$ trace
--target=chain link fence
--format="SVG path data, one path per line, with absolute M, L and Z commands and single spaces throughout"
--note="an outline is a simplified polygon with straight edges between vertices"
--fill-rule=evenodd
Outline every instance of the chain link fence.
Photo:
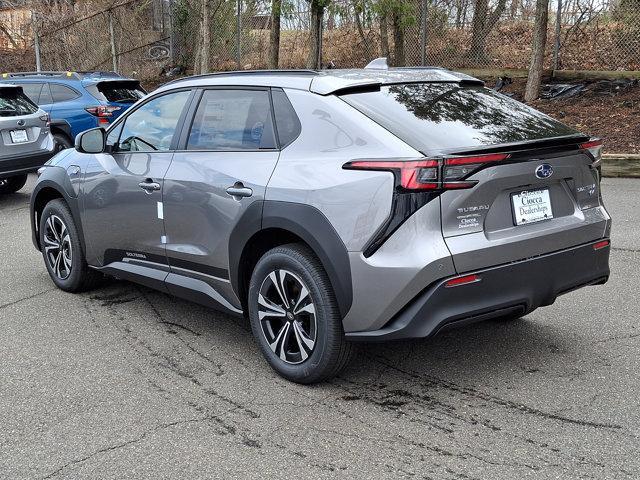
M 315 44 L 320 48 L 322 64 L 338 68 L 361 67 L 377 56 L 387 56 L 394 65 L 434 65 L 462 69 L 527 69 L 530 58 L 534 20 L 535 0 L 405 0 L 401 2 L 386 0 L 312 0 L 323 5 L 322 34 L 318 37 L 312 36 L 312 3 L 307 0 L 89 0 L 85 2 L 32 0 L 0 2 L 0 68 L 4 71 L 34 69 L 38 56 L 41 70 L 115 70 L 126 75 L 150 79 L 170 72 L 176 75 L 234 69 L 260 69 L 269 67 L 274 5 L 281 12 L 278 68 L 303 68 L 309 65 L 310 52 Z M 550 0 L 546 68 L 573 70 L 640 70 L 640 0 Z

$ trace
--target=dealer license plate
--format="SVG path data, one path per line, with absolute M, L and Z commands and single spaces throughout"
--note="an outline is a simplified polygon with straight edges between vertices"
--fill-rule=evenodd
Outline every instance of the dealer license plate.
M 544 220 L 553 218 L 552 206 L 550 198 L 549 189 L 545 188 L 543 189 L 523 191 L 511 194 L 515 224 L 520 225 L 528 224 L 538 222 Z
M 27 131 L 25 130 L 14 130 L 10 132 L 10 136 L 13 143 L 23 143 L 28 142 L 28 138 Z

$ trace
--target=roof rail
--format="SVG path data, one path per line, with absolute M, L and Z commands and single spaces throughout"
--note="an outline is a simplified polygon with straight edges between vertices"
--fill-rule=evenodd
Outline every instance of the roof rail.
M 2 73 L 0 77 L 5 78 L 36 77 L 62 77 L 80 79 L 87 77 L 120 77 L 119 73 L 107 71 L 35 71 L 30 72 L 12 72 Z
M 211 77 L 224 76 L 247 75 L 291 75 L 312 76 L 319 75 L 318 71 L 307 69 L 291 69 L 287 70 L 283 69 L 277 69 L 273 70 L 246 70 L 230 71 L 214 72 L 202 74 L 183 77 L 165 83 L 164 85 L 170 85 L 181 81 L 188 80 Z
M 42 71 L 38 72 L 34 71 L 32 72 L 14 72 L 2 73 L 2 78 L 10 78 L 21 77 L 36 76 L 59 77 L 66 77 L 81 78 L 76 72 L 68 71 L 64 72 L 58 71 Z

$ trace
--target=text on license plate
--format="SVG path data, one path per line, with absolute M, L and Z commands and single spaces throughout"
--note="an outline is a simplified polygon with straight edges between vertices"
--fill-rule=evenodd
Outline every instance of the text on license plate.
M 27 131 L 25 130 L 14 130 L 10 132 L 11 139 L 13 143 L 23 143 L 28 141 Z
M 545 188 L 543 189 L 523 191 L 512 194 L 512 201 L 515 224 L 520 225 L 532 223 L 553 218 L 549 189 Z

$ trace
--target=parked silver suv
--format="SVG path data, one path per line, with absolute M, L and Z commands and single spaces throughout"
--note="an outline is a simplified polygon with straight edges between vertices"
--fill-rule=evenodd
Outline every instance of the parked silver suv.
M 66 291 L 80 291 L 95 285 L 102 273 L 126 279 L 235 314 L 248 316 L 256 339 L 269 364 L 284 378 L 307 384 L 331 377 L 347 362 L 353 342 L 428 337 L 447 327 L 492 318 L 517 318 L 554 301 L 558 295 L 583 286 L 604 283 L 608 278 L 610 218 L 601 201 L 599 169 L 601 143 L 491 89 L 472 77 L 440 69 L 395 69 L 234 72 L 193 77 L 168 83 L 132 107 L 106 131 L 96 128 L 78 136 L 75 150 L 64 151 L 49 162 L 32 194 L 31 215 L 34 241 L 55 284 Z
M 49 118 L 47 113 L 37 107 L 23 92 L 22 87 L 8 84 L 0 84 L 0 194 L 11 193 L 18 191 L 23 187 L 27 179 L 27 173 L 35 170 L 48 160 L 54 154 L 54 143 L 49 130 Z

